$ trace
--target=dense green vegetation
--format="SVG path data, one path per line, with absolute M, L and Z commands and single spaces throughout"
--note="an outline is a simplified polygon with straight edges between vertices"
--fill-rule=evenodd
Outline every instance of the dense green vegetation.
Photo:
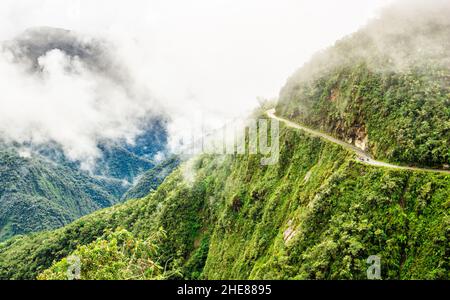
M 71 256 L 62 260 L 37 277 L 41 280 L 67 280 L 69 275 L 71 279 L 90 280 L 109 280 L 164 279 L 174 274 L 173 272 L 169 274 L 164 271 L 163 267 L 152 259 L 157 255 L 158 250 L 155 242 L 159 240 L 163 233 L 159 232 L 145 240 L 136 239 L 129 231 L 117 229 L 117 231 L 106 234 L 100 239 L 88 245 L 79 247 Z
M 136 239 L 146 240 L 161 230 L 166 231 L 166 236 L 157 242 L 158 254 L 154 259 L 172 270 L 180 271 L 182 278 L 225 279 L 240 278 L 365 278 L 367 266 L 365 261 L 369 255 L 381 255 L 383 278 L 448 278 L 449 263 L 448 259 L 449 243 L 450 176 L 421 172 L 407 172 L 367 166 L 357 162 L 349 152 L 339 147 L 290 129 L 283 129 L 281 139 L 281 155 L 279 164 L 271 166 L 260 166 L 260 156 L 203 156 L 183 165 L 165 180 L 158 190 L 147 197 L 96 212 L 65 227 L 54 231 L 13 238 L 0 245 L 0 278 L 34 278 L 56 262 L 49 274 L 65 263 L 60 261 L 82 246 L 95 242 L 107 232 L 120 227 L 130 231 Z M 194 182 L 186 181 L 182 175 L 195 170 L 196 176 Z
M 103 145 L 99 147 L 102 151 L 102 157 L 96 162 L 95 173 L 101 176 L 119 180 L 123 180 L 128 183 L 133 181 L 137 176 L 150 169 L 154 166 L 152 161 L 143 157 L 140 157 L 128 151 L 122 146 L 111 145 L 105 146 Z
M 124 200 L 142 198 L 148 195 L 152 191 L 156 190 L 157 188 L 164 180 L 179 164 L 180 162 L 179 158 L 175 157 L 171 157 L 163 161 L 155 166 L 151 169 L 139 176 L 137 183 L 133 186 L 126 192 L 122 198 Z
M 160 166 L 153 161 L 153 156 L 160 151 L 164 150 L 167 137 L 163 121 L 155 120 L 150 128 L 137 137 L 134 145 L 129 145 L 124 141 L 118 141 L 114 143 L 103 143 L 99 145 L 102 155 L 97 161 L 94 170 L 90 172 L 81 171 L 79 162 L 69 160 L 59 146 L 54 144 L 42 145 L 26 144 L 22 145 L 6 143 L 0 139 L 0 242 L 17 234 L 23 234 L 58 228 L 96 210 L 113 205 L 125 199 L 124 194 L 131 187 L 129 195 L 142 197 L 148 194 L 151 189 L 155 189 L 173 169 L 170 162 Z M 134 187 L 131 184 L 136 178 L 147 171 L 151 172 L 143 175 L 143 180 Z M 151 171 L 154 166 L 158 166 L 155 171 Z M 151 183 L 148 187 L 141 185 Z M 27 153 L 21 156 L 21 152 Z
M 164 119 L 154 119 L 149 122 L 142 134 L 138 135 L 132 145 L 128 144 L 126 141 L 106 142 L 99 145 L 102 155 L 100 159 L 96 161 L 95 174 L 120 180 L 125 180 L 131 183 L 139 176 L 151 169 L 158 164 L 154 161 L 154 157 L 157 153 L 166 151 L 167 139 L 166 125 Z
M 73 169 L 52 163 L 42 158 L 35 157 L 27 158 L 22 157 L 14 150 L 0 150 L 0 241 L 17 234 L 21 234 L 60 227 L 73 221 L 78 218 L 101 208 L 108 207 L 118 202 L 118 198 L 112 193 L 113 189 L 108 183 L 95 179 Z
M 125 198 L 143 197 L 97 211 L 56 230 L 15 237 L 0 244 L 0 279 L 66 279 L 73 255 L 81 259 L 81 279 L 125 279 L 172 278 L 195 279 L 366 279 L 367 257 L 377 254 L 381 260 L 382 279 L 450 279 L 450 175 L 438 173 L 375 167 L 360 162 L 353 153 L 339 146 L 305 134 L 301 131 L 281 126 L 280 157 L 277 164 L 263 167 L 260 155 L 201 155 L 183 163 L 154 190 L 154 183 L 159 184 L 158 172 L 163 172 L 166 167 L 146 173 Z M 384 17 L 314 58 L 289 80 L 282 92 L 277 108 L 278 113 L 286 117 L 331 133 L 370 151 L 377 158 L 403 163 L 441 167 L 450 162 L 450 100 L 448 59 L 450 22 L 434 13 L 431 19 L 386 13 Z M 167 167 L 176 166 L 169 161 Z
M 336 43 L 336 45 L 318 55 L 291 77 L 281 93 L 277 110 L 279 114 L 312 127 L 329 132 L 340 138 L 367 148 L 376 158 L 413 165 L 431 166 L 441 168 L 446 164 L 450 164 L 450 70 L 448 62 L 450 55 L 450 23 L 446 14 L 446 11 L 434 13 L 432 18 L 392 15 L 388 14 L 356 33 Z M 445 21 L 440 18 L 441 14 L 447 17 Z

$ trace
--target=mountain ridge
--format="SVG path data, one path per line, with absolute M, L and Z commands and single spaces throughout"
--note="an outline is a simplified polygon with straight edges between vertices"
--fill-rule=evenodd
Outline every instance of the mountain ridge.
M 32 135 L 27 138 L 21 136 L 16 140 L 8 134 L 9 130 L 0 131 L 0 190 L 8 190 L 0 195 L 0 241 L 17 234 L 26 234 L 31 232 L 54 229 L 65 225 L 84 215 L 120 202 L 125 192 L 130 188 L 137 177 L 156 166 L 155 155 L 167 153 L 167 116 L 162 113 L 154 113 L 139 119 L 139 127 L 134 140 L 97 138 L 96 143 L 99 157 L 86 168 L 85 161 L 71 157 L 64 144 L 51 138 L 43 142 Z M 35 79 L 42 79 L 44 73 L 40 59 L 55 50 L 61 51 L 65 56 L 80 63 L 96 76 L 113 82 L 122 89 L 131 92 L 132 84 L 127 70 L 113 51 L 114 47 L 109 42 L 97 38 L 84 36 L 73 31 L 48 27 L 30 28 L 12 40 L 0 43 L 1 53 L 10 58 L 12 66 L 24 71 L 25 75 Z M 71 69 L 64 71 L 76 74 L 75 66 L 70 65 Z M 21 169 L 34 171 L 24 174 L 20 173 Z M 27 186 L 25 179 L 30 181 Z
M 449 18 L 436 18 L 434 10 L 415 22 L 414 14 L 402 15 L 393 9 L 357 33 L 340 41 L 326 52 L 320 54 L 291 77 L 281 92 L 276 111 L 282 119 L 301 124 L 315 132 L 325 132 L 329 138 L 320 138 L 281 121 L 279 140 L 280 149 L 278 164 L 261 166 L 262 155 L 215 155 L 201 154 L 178 166 L 158 187 L 143 198 L 131 200 L 93 213 L 56 230 L 15 237 L 0 244 L 0 279 L 66 279 L 69 255 L 77 255 L 80 260 L 80 279 L 128 279 L 131 261 L 116 245 L 124 245 L 117 236 L 126 236 L 132 246 L 146 241 L 152 246 L 151 259 L 158 266 L 164 266 L 164 278 L 174 279 L 299 280 L 367 280 L 367 258 L 375 256 L 381 260 L 381 279 L 449 279 L 450 227 L 450 175 L 413 169 L 398 169 L 381 167 L 362 162 L 353 149 L 357 144 L 370 153 L 377 161 L 438 166 L 449 162 L 449 87 L 445 59 L 440 60 L 449 48 Z M 417 52 L 417 36 L 426 41 L 441 40 L 437 53 L 433 47 Z M 398 26 L 385 28 L 377 35 L 372 32 L 384 22 Z M 133 267 L 153 271 L 146 263 L 133 261 Z M 97 249 L 108 249 L 108 260 L 99 258 Z M 266 111 L 258 110 L 251 116 L 257 119 L 264 118 Z M 434 26 L 439 26 L 434 35 L 426 36 Z M 143 272 L 137 279 L 154 278 Z M 448 11 L 448 4 L 438 13 L 445 15 Z M 151 189 L 151 183 L 144 180 L 143 185 Z M 380 43 L 394 48 L 377 48 Z M 111 262 L 111 257 L 118 257 L 118 263 Z M 414 36 L 418 27 L 424 29 Z M 342 144 L 356 145 L 342 148 Z
M 450 176 L 413 171 L 393 170 L 365 165 L 358 162 L 355 155 L 341 147 L 287 128 L 282 128 L 280 161 L 278 165 L 260 167 L 260 156 L 220 156 L 206 155 L 196 158 L 192 166 L 196 174 L 194 183 L 187 183 L 183 177 L 183 165 L 168 177 L 157 190 L 146 197 L 96 212 L 56 231 L 12 239 L 0 245 L 0 278 L 33 278 L 80 246 L 101 240 L 105 231 L 125 228 L 138 238 L 145 238 L 162 228 L 168 235 L 157 243 L 159 250 L 157 260 L 169 268 L 182 268 L 183 278 L 222 279 L 308 279 L 362 279 L 366 274 L 366 260 L 369 255 L 380 255 L 383 259 L 382 278 L 446 278 L 448 267 L 445 258 L 448 201 L 450 197 Z M 49 276 L 54 272 L 59 272 L 56 266 L 45 273 Z M 32 258 L 40 258 L 31 263 Z

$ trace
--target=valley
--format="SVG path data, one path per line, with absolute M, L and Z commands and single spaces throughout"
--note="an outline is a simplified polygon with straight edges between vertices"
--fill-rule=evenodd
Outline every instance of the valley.
M 288 45 L 309 41 L 313 44 L 321 32 L 299 26 L 297 14 L 286 23 L 264 16 L 253 24 L 245 18 L 235 24 L 224 11 L 237 18 L 235 6 L 215 8 L 221 13 L 200 26 L 186 22 L 142 43 L 134 34 L 138 27 L 123 35 L 91 36 L 52 27 L 33 27 L 0 45 L 0 71 L 8 75 L 8 98 L 0 98 L 8 114 L 0 120 L 0 280 L 336 280 L 450 280 L 450 5 L 445 1 L 433 0 L 431 4 L 400 0 L 383 9 L 363 25 L 355 21 L 353 33 L 340 37 L 331 45 L 324 41 L 311 48 L 318 52 L 310 57 L 307 50 L 288 52 Z M 243 100 L 276 81 L 272 72 L 293 52 L 299 59 L 285 64 L 285 70 L 299 67 L 283 84 L 276 98 L 258 98 L 242 120 L 231 121 L 243 135 L 231 137 L 219 123 L 253 101 Z M 180 283 L 179 294 L 213 295 L 214 289 Z M 327 14 L 327 33 L 336 27 L 328 18 L 345 18 L 346 12 Z M 172 26 L 181 20 L 188 7 L 176 11 Z M 196 147 L 199 143 L 201 151 L 189 154 L 176 150 Z M 268 14 L 290 10 L 277 6 L 277 10 L 268 9 Z M 166 27 L 145 28 L 145 35 Z M 189 133 L 189 129 L 201 122 L 201 130 Z M 252 14 L 265 7 L 248 6 Z M 157 24 L 168 25 L 157 18 L 149 18 Z M 116 36 L 117 45 L 105 38 Z M 207 120 L 218 130 L 208 130 Z M 353 7 L 347 13 L 356 18 Z M 218 149 L 205 147 L 208 141 Z M 192 19 L 201 17 L 196 9 Z M 217 17 L 226 23 L 214 23 Z M 314 9 L 319 14 L 326 8 Z

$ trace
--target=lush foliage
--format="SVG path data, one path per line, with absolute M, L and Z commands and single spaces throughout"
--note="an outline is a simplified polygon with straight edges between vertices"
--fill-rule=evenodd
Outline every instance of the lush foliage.
M 63 259 L 38 276 L 38 279 L 45 280 L 62 280 L 71 279 L 90 280 L 95 279 L 110 280 L 165 279 L 171 274 L 164 274 L 163 268 L 153 258 L 157 257 L 158 249 L 155 243 L 165 237 L 163 232 L 158 232 L 145 240 L 136 239 L 131 233 L 123 229 L 118 229 L 114 232 L 110 232 L 106 234 L 101 238 L 90 244 L 78 247 L 70 256 Z
M 118 202 L 118 198 L 110 192 L 109 185 L 71 168 L 51 163 L 41 158 L 34 157 L 28 158 L 20 157 L 16 150 L 0 150 L 0 241 L 17 234 L 21 234 L 60 227 L 82 216 L 98 209 L 108 207 Z
M 361 279 L 366 277 L 366 258 L 371 255 L 381 255 L 383 278 L 448 278 L 449 263 L 448 259 L 449 243 L 450 177 L 431 173 L 398 171 L 367 166 L 354 160 L 353 155 L 339 147 L 285 128 L 281 137 L 281 155 L 279 164 L 271 166 L 260 166 L 260 156 L 244 156 L 226 157 L 204 156 L 183 165 L 165 180 L 158 190 L 146 198 L 135 200 L 97 212 L 56 231 L 11 239 L 0 246 L 0 278 L 33 278 L 80 247 L 95 242 L 107 232 L 120 227 L 132 232 L 135 239 L 146 240 L 162 228 L 168 235 L 157 243 L 158 255 L 153 259 L 170 270 L 179 270 L 184 278 L 220 279 L 247 278 L 344 278 Z M 188 171 L 197 173 L 194 182 L 186 181 L 183 175 Z
M 288 128 L 282 128 L 280 139 L 280 159 L 276 165 L 261 166 L 261 155 L 198 156 L 182 164 L 154 191 L 147 196 L 95 212 L 57 230 L 16 237 L 0 244 L 0 279 L 64 278 L 71 254 L 79 256 L 86 268 L 83 279 L 150 278 L 161 277 L 193 279 L 366 279 L 367 257 L 377 254 L 381 259 L 382 279 L 450 279 L 450 175 L 429 172 L 400 170 L 366 165 L 355 159 L 354 154 L 339 146 Z M 395 16 L 387 16 L 321 54 L 291 78 L 282 92 L 277 109 L 284 116 L 324 130 L 369 150 L 378 158 L 404 163 L 438 166 L 449 163 L 450 118 L 448 58 L 450 26 L 439 24 L 433 20 L 400 20 Z M 134 198 L 151 190 L 155 173 L 149 173 L 129 194 Z M 167 235 L 155 238 L 162 229 Z M 416 52 L 418 44 L 427 46 Z M 133 259 L 135 253 L 144 260 Z
M 155 166 L 146 172 L 139 176 L 137 183 L 130 188 L 124 195 L 122 198 L 124 200 L 131 199 L 135 199 L 142 198 L 146 196 L 152 191 L 156 190 L 157 188 L 164 180 L 180 163 L 179 159 L 176 157 L 172 157 L 165 160 Z
M 446 164 L 450 164 L 450 70 L 449 66 L 450 48 L 449 40 L 450 30 L 450 22 L 441 20 L 438 13 L 424 18 L 402 18 L 396 15 L 388 15 L 351 36 L 337 42 L 335 46 L 318 55 L 291 77 L 282 91 L 277 109 L 279 113 L 289 118 L 325 131 L 350 142 L 363 144 L 377 158 L 402 163 L 442 168 Z

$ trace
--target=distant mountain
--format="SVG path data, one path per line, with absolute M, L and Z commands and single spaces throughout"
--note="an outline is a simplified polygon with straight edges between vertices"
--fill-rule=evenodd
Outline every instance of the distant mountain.
M 102 208 L 108 207 L 123 200 L 146 195 L 151 189 L 155 189 L 178 163 L 174 159 L 160 165 L 154 161 L 153 156 L 160 152 L 164 152 L 166 138 L 164 127 L 153 127 L 156 131 L 149 131 L 133 146 L 117 143 L 111 143 L 99 145 L 102 155 L 96 164 L 93 173 L 82 171 L 78 163 L 68 160 L 60 149 L 54 145 L 33 147 L 32 145 L 18 145 L 0 146 L 0 241 L 15 235 L 57 228 L 69 223 L 86 214 Z M 142 178 L 135 187 L 131 184 L 139 178 Z M 126 196 L 124 195 L 130 187 L 131 189 Z M 26 150 L 26 154 L 20 153 Z
M 393 7 L 384 13 L 382 18 L 374 20 L 365 28 L 337 42 L 334 46 L 319 53 L 292 76 L 281 91 L 277 111 L 281 115 L 309 126 L 328 132 L 361 148 L 370 152 L 376 158 L 408 164 L 441 168 L 445 165 L 450 165 L 450 27 L 448 3 L 436 1 L 431 5 L 427 1 L 419 5 L 420 9 L 405 10 Z
M 152 122 L 142 134 L 137 137 L 133 145 L 127 144 L 126 141 L 110 142 L 103 143 L 98 146 L 102 154 L 101 158 L 97 161 L 94 172 L 97 175 L 123 180 L 132 183 L 136 177 L 149 170 L 155 166 L 155 155 L 166 152 L 167 138 L 166 125 L 164 121 L 158 120 L 153 120 Z
M 195 279 L 258 280 L 362 280 L 369 279 L 372 259 L 380 261 L 380 279 L 450 279 L 450 175 L 431 170 L 401 169 L 361 161 L 352 149 L 280 122 L 279 161 L 272 165 L 261 165 L 262 155 L 199 155 L 172 172 L 156 190 L 144 198 L 133 200 L 93 213 L 60 229 L 12 239 L 0 244 L 0 279 L 67 278 L 68 256 L 75 254 L 81 259 L 81 279 L 130 278 L 129 253 L 118 253 L 122 263 L 113 264 L 110 258 L 98 254 L 99 247 L 106 248 L 113 241 L 128 240 L 131 245 L 143 240 L 154 246 L 151 267 L 138 261 L 132 265 L 142 273 L 132 278 L 145 279 L 158 264 L 173 278 Z M 449 162 L 450 144 L 450 83 L 449 78 L 450 8 L 448 4 L 427 11 L 422 7 L 408 7 L 406 15 L 392 7 L 365 28 L 320 54 L 293 76 L 282 90 L 276 113 L 294 122 L 327 132 L 342 140 L 348 141 L 382 159 L 411 164 L 441 165 Z M 142 196 L 139 182 L 126 196 Z M 154 176 L 150 173 L 142 179 L 145 187 L 150 186 Z M 121 235 L 128 238 L 112 240 L 111 235 Z M 258 111 L 257 116 L 263 118 L 266 111 Z
M 56 228 L 65 225 L 82 216 L 102 208 L 108 207 L 118 202 L 118 196 L 122 189 L 113 184 L 94 178 L 74 169 L 54 163 L 38 156 L 26 157 L 21 156 L 15 149 L 1 149 L 0 155 L 0 241 L 15 235 Z
M 142 198 L 148 195 L 151 191 L 155 191 L 168 175 L 173 172 L 180 163 L 180 159 L 176 157 L 172 157 L 165 160 L 154 167 L 148 171 L 139 176 L 135 185 L 134 185 L 123 195 L 122 200 L 137 199 Z
M 72 58 L 76 57 L 85 63 L 85 66 L 89 68 L 93 72 L 115 81 L 120 84 L 126 84 L 127 80 L 126 77 L 127 73 L 125 67 L 120 64 L 112 55 L 110 49 L 113 46 L 106 41 L 93 38 L 88 38 L 81 36 L 75 32 L 68 30 L 50 27 L 36 27 L 27 30 L 12 40 L 3 42 L 1 46 L 3 50 L 8 50 L 13 56 L 15 61 L 27 65 L 30 72 L 42 72 L 39 63 L 39 58 L 51 51 L 57 49 L 61 51 L 66 55 Z
M 15 235 L 57 228 L 69 223 L 84 215 L 119 202 L 135 180 L 144 173 L 152 169 L 156 164 L 154 156 L 166 154 L 167 134 L 166 126 L 167 118 L 163 115 L 156 115 L 140 120 L 141 125 L 140 132 L 132 144 L 125 140 L 98 140 L 99 157 L 90 171 L 82 171 L 80 162 L 68 159 L 60 145 L 56 142 L 40 143 L 36 144 L 32 141 L 21 143 L 6 142 L 0 135 L 0 241 Z M 93 38 L 85 38 L 72 31 L 54 28 L 44 27 L 30 29 L 12 40 L 1 43 L 0 47 L 12 54 L 14 62 L 26 67 L 31 76 L 40 76 L 41 71 L 38 59 L 56 48 L 68 56 L 80 60 L 95 75 L 109 80 L 130 93 L 132 87 L 124 66 L 112 55 L 111 46 L 107 41 Z M 158 180 L 151 183 L 154 189 L 168 173 L 158 174 Z
M 169 151 L 166 149 L 167 141 L 166 121 L 159 119 L 151 120 L 141 134 L 136 137 L 135 142 L 131 145 L 124 140 L 100 142 L 98 146 L 101 156 L 95 163 L 91 175 L 100 177 L 107 179 L 119 181 L 126 185 L 130 185 L 136 177 L 154 167 L 157 163 L 154 156 L 158 154 L 163 155 Z M 79 162 L 70 160 L 65 156 L 64 152 L 59 145 L 52 143 L 41 145 L 35 145 L 31 143 L 26 143 L 20 144 L 14 143 L 11 146 L 38 154 L 56 163 L 71 167 L 77 169 L 81 167 Z

